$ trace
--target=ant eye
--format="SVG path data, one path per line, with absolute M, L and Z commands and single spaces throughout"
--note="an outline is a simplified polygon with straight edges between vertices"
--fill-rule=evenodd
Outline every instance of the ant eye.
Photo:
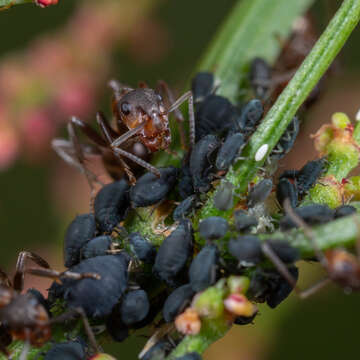
M 122 104 L 121 102 L 121 112 L 125 115 L 129 115 L 132 109 L 131 105 L 127 102 L 123 102 Z

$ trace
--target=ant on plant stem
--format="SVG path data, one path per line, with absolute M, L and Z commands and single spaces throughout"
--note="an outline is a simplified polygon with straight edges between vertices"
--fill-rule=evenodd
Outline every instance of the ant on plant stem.
M 0 269 L 0 322 L 2 326 L 1 333 L 11 340 L 22 339 L 25 343 L 20 359 L 26 359 L 30 346 L 40 347 L 48 341 L 51 337 L 51 325 L 71 319 L 76 315 L 80 315 L 82 319 L 90 341 L 95 351 L 98 351 L 96 341 L 84 312 L 81 308 L 73 308 L 58 317 L 50 318 L 48 311 L 44 304 L 45 300 L 40 293 L 37 295 L 30 291 L 22 293 L 24 282 L 24 273 L 30 273 L 35 275 L 59 279 L 69 278 L 77 280 L 87 278 L 100 279 L 99 275 L 94 273 L 76 273 L 68 271 L 60 272 L 50 269 L 49 265 L 44 259 L 32 252 L 23 251 L 19 253 L 16 265 L 16 271 L 12 282 L 5 272 Z M 28 257 L 42 268 L 25 268 L 25 262 Z M 7 343 L 0 342 L 0 351 L 9 357 L 10 355 L 7 349 Z
M 175 101 L 172 93 L 166 83 L 162 81 L 158 83 L 158 90 L 151 89 L 144 83 L 140 83 L 138 88 L 134 89 L 123 85 L 112 79 L 108 84 L 113 91 L 112 110 L 116 125 L 114 129 L 100 111 L 95 116 L 100 129 L 100 135 L 90 126 L 85 122 L 73 116 L 68 125 L 69 140 L 61 139 L 54 139 L 51 146 L 65 162 L 76 167 L 85 174 L 91 188 L 93 190 L 93 181 L 99 182 L 95 174 L 86 168 L 85 162 L 90 155 L 100 155 L 107 170 L 114 179 L 120 179 L 126 174 L 130 184 L 134 185 L 136 181 L 135 175 L 139 168 L 144 168 L 160 177 L 160 173 L 157 168 L 148 163 L 149 156 L 160 149 L 172 153 L 168 148 L 171 142 L 171 135 L 168 115 L 173 112 L 179 125 L 182 147 L 186 149 L 183 125 L 184 119 L 179 109 L 181 104 L 188 100 L 189 122 L 189 148 L 193 147 L 195 140 L 195 127 L 192 91 L 188 91 Z M 79 128 L 93 144 L 80 144 L 75 128 Z M 166 106 L 160 92 L 166 95 L 168 106 Z

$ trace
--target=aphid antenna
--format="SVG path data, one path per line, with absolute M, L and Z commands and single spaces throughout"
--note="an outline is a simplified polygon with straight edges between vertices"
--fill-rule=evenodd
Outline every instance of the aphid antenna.
M 327 269 L 328 267 L 328 262 L 322 251 L 321 251 L 316 242 L 314 234 L 312 230 L 305 222 L 301 217 L 297 215 L 292 207 L 291 206 L 290 201 L 287 197 L 284 201 L 283 207 L 285 212 L 298 227 L 303 229 L 304 233 L 308 238 L 311 242 L 316 256 L 321 264 Z

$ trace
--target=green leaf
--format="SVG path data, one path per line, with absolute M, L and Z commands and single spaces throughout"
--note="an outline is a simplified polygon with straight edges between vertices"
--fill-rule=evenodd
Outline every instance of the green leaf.
M 298 0 L 294 1 L 284 0 L 245 0 L 239 2 L 232 11 L 219 32 L 211 44 L 203 59 L 198 66 L 198 70 L 202 70 L 213 71 L 217 77 L 221 80 L 221 85 L 217 93 L 233 101 L 237 99 L 240 91 L 246 81 L 249 61 L 253 58 L 257 56 L 264 58 L 272 64 L 279 54 L 280 46 L 279 38 L 286 39 L 290 33 L 292 25 L 295 19 L 306 11 L 312 4 L 314 0 Z

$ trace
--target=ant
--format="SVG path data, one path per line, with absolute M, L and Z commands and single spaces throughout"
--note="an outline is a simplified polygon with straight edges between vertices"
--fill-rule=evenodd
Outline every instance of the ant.
M 182 146 L 185 150 L 185 138 L 183 126 L 184 119 L 179 109 L 181 104 L 188 100 L 189 122 L 189 135 L 190 149 L 195 144 L 195 127 L 193 103 L 193 96 L 191 90 L 185 93 L 175 101 L 172 92 L 164 81 L 158 82 L 158 90 L 151 89 L 144 83 L 139 83 L 139 87 L 135 89 L 125 86 L 114 80 L 110 80 L 109 85 L 113 92 L 112 111 L 116 124 L 116 128 L 112 127 L 102 112 L 97 112 L 96 119 L 101 131 L 100 135 L 90 126 L 85 122 L 73 116 L 67 126 L 70 140 L 56 139 L 52 140 L 52 146 L 59 156 L 69 164 L 76 167 L 85 175 L 92 190 L 94 181 L 100 183 L 95 175 L 85 167 L 85 159 L 91 155 L 100 155 L 109 174 L 115 179 L 121 179 L 125 173 L 131 185 L 136 183 L 135 171 L 142 167 L 160 177 L 160 171 L 147 162 L 151 154 L 160 150 L 165 150 L 171 153 L 168 149 L 171 142 L 171 134 L 168 117 L 170 113 L 174 112 L 175 118 L 179 125 Z M 74 128 L 79 128 L 93 144 L 89 145 L 80 144 Z M 166 95 L 169 106 L 166 106 L 160 92 Z
M 296 292 L 302 299 L 306 298 L 315 293 L 326 285 L 331 281 L 335 282 L 345 290 L 345 292 L 360 291 L 360 258 L 350 253 L 344 249 L 330 249 L 323 253 L 316 243 L 314 234 L 312 230 L 301 217 L 297 215 L 292 207 L 291 207 L 289 199 L 284 200 L 284 208 L 287 214 L 298 227 L 302 228 L 306 236 L 309 238 L 313 245 L 316 257 L 327 272 L 328 276 L 314 285 L 304 291 L 300 291 L 295 287 Z M 292 274 L 284 274 L 285 277 L 293 286 L 295 282 L 291 275 Z M 358 240 L 357 245 L 357 253 L 360 254 L 360 243 Z M 360 224 L 354 216 L 354 219 L 360 231 Z
M 30 292 L 22 294 L 24 283 L 24 273 L 30 273 L 41 276 L 50 277 L 55 279 L 68 278 L 76 279 L 91 278 L 99 279 L 98 274 L 88 273 L 81 274 L 68 271 L 60 272 L 50 269 L 49 265 L 44 259 L 32 252 L 23 251 L 19 253 L 16 265 L 16 271 L 12 282 L 4 271 L 0 269 L 0 321 L 4 331 L 14 340 L 23 340 L 25 343 L 21 359 L 25 359 L 30 346 L 40 347 L 46 343 L 51 337 L 51 325 L 55 323 L 59 323 L 71 318 L 76 314 L 81 316 L 84 323 L 84 327 L 88 335 L 92 345 L 97 352 L 97 347 L 95 339 L 87 319 L 82 309 L 72 309 L 56 318 L 50 319 L 49 314 L 44 304 L 45 299 L 39 298 Z M 28 257 L 42 268 L 36 268 L 25 269 L 25 262 Z M 5 343 L 0 343 L 0 349 L 8 358 L 10 355 L 6 347 Z

